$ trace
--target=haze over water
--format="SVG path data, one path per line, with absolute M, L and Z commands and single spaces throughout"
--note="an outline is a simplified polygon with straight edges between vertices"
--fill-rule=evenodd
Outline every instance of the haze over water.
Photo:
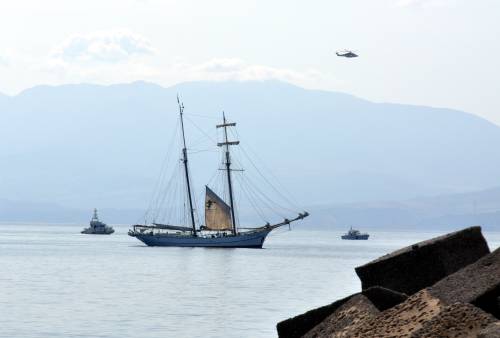
M 110 236 L 95 236 L 78 234 L 82 227 L 65 225 L 0 225 L 0 308 L 4 309 L 0 318 L 0 337 L 42 337 L 209 337 L 276 337 L 275 326 L 277 322 L 359 291 L 360 283 L 353 270 L 356 266 L 406 245 L 438 235 L 443 232 L 373 232 L 369 241 L 341 241 L 339 231 L 279 231 L 271 235 L 265 243 L 265 249 L 224 249 L 147 247 L 126 235 L 127 227 L 115 227 L 116 233 Z M 491 250 L 500 246 L 500 232 L 484 233 Z

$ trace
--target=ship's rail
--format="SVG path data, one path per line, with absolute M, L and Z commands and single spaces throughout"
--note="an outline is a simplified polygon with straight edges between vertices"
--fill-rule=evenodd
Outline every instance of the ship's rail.
M 153 223 L 153 225 L 141 225 L 139 224 L 133 225 L 133 229 L 129 230 L 129 235 L 134 237 L 138 234 L 140 234 L 182 236 L 187 236 L 192 235 L 193 231 L 191 227 L 177 226 L 165 224 Z M 296 217 L 292 219 L 285 219 L 281 222 L 274 224 L 267 224 L 263 226 L 254 228 L 238 228 L 241 230 L 247 230 L 240 233 L 243 234 L 249 234 L 265 230 L 272 230 L 299 220 L 302 220 L 310 215 L 306 211 L 300 214 Z M 233 236 L 232 232 L 226 231 L 200 230 L 196 232 L 200 234 L 206 233 L 202 237 L 210 237 L 219 236 L 224 237 L 229 236 Z

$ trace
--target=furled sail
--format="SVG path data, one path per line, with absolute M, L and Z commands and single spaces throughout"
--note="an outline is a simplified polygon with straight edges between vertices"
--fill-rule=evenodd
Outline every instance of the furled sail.
M 230 210 L 230 206 L 223 201 L 220 197 L 207 186 L 206 187 L 205 210 L 205 225 L 208 230 L 231 230 L 232 228 L 231 215 Z

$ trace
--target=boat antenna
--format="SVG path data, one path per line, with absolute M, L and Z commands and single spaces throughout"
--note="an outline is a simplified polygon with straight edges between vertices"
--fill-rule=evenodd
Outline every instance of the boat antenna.
M 232 185 L 231 171 L 230 166 L 231 168 L 230 150 L 229 146 L 234 145 L 238 145 L 240 141 L 229 141 L 228 138 L 227 127 L 237 126 L 235 122 L 229 123 L 227 122 L 224 111 L 223 113 L 223 123 L 216 126 L 218 128 L 224 128 L 224 142 L 218 143 L 218 147 L 225 147 L 225 152 L 226 160 L 225 162 L 227 175 L 228 185 L 230 204 L 232 223 L 233 231 L 234 236 L 237 234 L 236 223 L 234 208 L 233 190 Z
M 179 95 L 177 95 L 177 99 L 179 110 L 181 125 L 183 145 L 182 154 L 183 152 L 183 158 L 182 160 L 184 165 L 188 197 L 190 211 L 192 230 L 193 228 L 193 234 L 196 238 L 197 235 L 196 230 L 196 226 L 193 207 L 191 190 L 188 166 L 188 158 L 187 154 L 186 141 L 184 129 L 183 115 L 184 107 L 183 103 L 179 100 Z

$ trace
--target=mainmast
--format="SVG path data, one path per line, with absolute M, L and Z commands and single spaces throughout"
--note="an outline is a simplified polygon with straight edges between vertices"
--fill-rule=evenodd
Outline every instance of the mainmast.
M 233 234 L 237 234 L 235 214 L 234 209 L 233 192 L 232 187 L 231 170 L 230 168 L 231 164 L 229 146 L 234 145 L 238 145 L 240 141 L 228 141 L 227 127 L 236 126 L 236 123 L 227 123 L 224 112 L 223 113 L 223 124 L 217 125 L 216 128 L 224 128 L 224 142 L 218 143 L 219 148 L 225 146 L 226 163 L 225 161 L 227 175 L 230 204 L 232 224 L 233 230 Z
M 193 234 L 195 237 L 197 236 L 196 229 L 192 199 L 190 183 L 188 167 L 188 158 L 187 154 L 185 134 L 184 130 L 183 115 L 184 105 L 180 101 L 178 95 L 177 98 L 179 109 L 181 125 L 182 132 L 183 146 L 182 153 L 183 151 L 183 160 L 187 187 L 190 212 L 191 222 Z

